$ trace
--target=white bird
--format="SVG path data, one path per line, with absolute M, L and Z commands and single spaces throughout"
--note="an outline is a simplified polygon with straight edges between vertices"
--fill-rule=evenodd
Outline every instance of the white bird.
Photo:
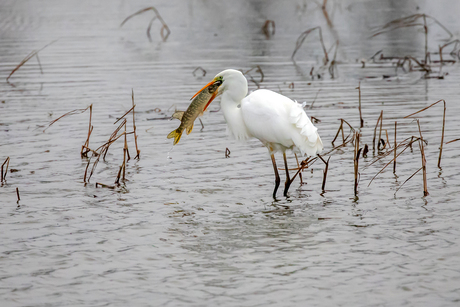
M 269 150 L 275 174 L 275 186 L 272 197 L 276 199 L 276 193 L 280 183 L 280 179 L 274 155 L 277 151 L 283 153 L 286 178 L 284 193 L 286 197 L 291 181 L 289 175 L 286 157 L 286 150 L 290 149 L 295 153 L 305 154 L 309 156 L 314 156 L 321 152 L 323 145 L 316 128 L 308 117 L 301 104 L 273 91 L 262 89 L 256 90 L 247 96 L 248 88 L 247 80 L 241 72 L 233 69 L 227 69 L 216 75 L 213 80 L 202 89 L 197 94 L 212 85 L 218 87 L 217 96 L 222 94 L 221 103 L 221 108 L 228 126 L 228 132 L 234 139 L 242 141 L 253 137 L 259 139 Z

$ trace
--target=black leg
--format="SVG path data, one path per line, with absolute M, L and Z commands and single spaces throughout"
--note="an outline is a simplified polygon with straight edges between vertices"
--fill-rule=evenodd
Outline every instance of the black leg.
M 289 174 L 287 162 L 286 155 L 287 154 L 283 153 L 284 162 L 286 174 L 286 179 L 284 193 L 283 195 L 286 197 L 288 197 L 287 193 L 289 189 L 291 182 Z
M 275 175 L 275 187 L 273 193 L 273 198 L 276 199 L 276 193 L 278 188 L 280 184 L 280 179 L 277 167 L 275 160 L 274 154 L 271 154 L 271 159 L 273 164 Z

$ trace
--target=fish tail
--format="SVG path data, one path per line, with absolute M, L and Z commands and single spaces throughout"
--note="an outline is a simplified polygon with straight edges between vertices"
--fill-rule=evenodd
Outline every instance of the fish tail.
M 179 141 L 182 135 L 182 133 L 183 131 L 178 128 L 179 129 L 174 130 L 168 134 L 167 138 L 170 139 L 170 138 L 174 138 L 174 142 L 173 145 L 176 145 Z

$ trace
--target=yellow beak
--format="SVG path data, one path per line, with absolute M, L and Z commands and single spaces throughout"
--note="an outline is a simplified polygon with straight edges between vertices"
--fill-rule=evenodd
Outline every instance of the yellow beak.
M 193 99 L 200 93 L 205 89 L 210 86 L 214 84 L 215 80 L 214 80 L 210 82 L 206 85 L 194 95 L 191 99 L 191 100 Z
M 191 100 L 193 99 L 200 93 L 207 88 L 212 85 L 216 82 L 220 82 L 218 81 L 213 80 L 206 85 L 194 95 L 191 99 Z M 203 112 L 206 111 L 207 108 L 217 95 L 218 94 L 218 90 L 216 90 L 213 94 L 210 99 L 207 103 L 203 110 Z

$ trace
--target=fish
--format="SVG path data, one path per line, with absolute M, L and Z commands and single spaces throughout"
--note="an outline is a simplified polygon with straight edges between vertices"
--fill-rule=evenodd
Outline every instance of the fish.
M 179 141 L 181 137 L 184 130 L 186 130 L 187 135 L 191 133 L 193 128 L 194 122 L 198 116 L 202 115 L 209 105 L 218 94 L 217 90 L 222 83 L 222 80 L 213 80 L 201 90 L 191 98 L 193 100 L 186 111 L 176 111 L 172 117 L 181 120 L 179 127 L 168 134 L 167 139 L 175 138 L 174 139 L 173 145 L 176 145 Z

